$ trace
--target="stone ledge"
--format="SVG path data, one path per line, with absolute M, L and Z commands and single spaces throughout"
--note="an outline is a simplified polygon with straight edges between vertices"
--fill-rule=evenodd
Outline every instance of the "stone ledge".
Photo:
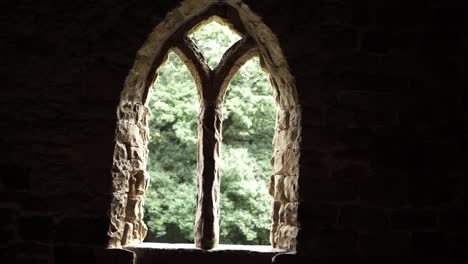
M 221 264 L 240 263 L 244 264 L 257 263 L 272 263 L 272 259 L 275 255 L 286 252 L 283 250 L 275 249 L 270 246 L 248 245 L 220 245 L 213 249 L 207 250 L 196 248 L 194 244 L 179 244 L 157 243 L 144 243 L 134 246 L 127 246 L 125 249 L 135 252 L 137 256 L 137 264 L 156 263 L 202 263 L 207 264 L 212 263 Z
M 126 249 L 133 250 L 189 250 L 198 251 L 215 252 L 230 251 L 249 252 L 268 253 L 275 254 L 287 252 L 285 250 L 272 248 L 271 246 L 263 245 L 235 245 L 223 244 L 219 245 L 215 248 L 210 250 L 206 250 L 197 248 L 194 244 L 182 243 L 153 243 L 149 242 L 147 243 L 142 243 L 138 245 L 125 247 Z

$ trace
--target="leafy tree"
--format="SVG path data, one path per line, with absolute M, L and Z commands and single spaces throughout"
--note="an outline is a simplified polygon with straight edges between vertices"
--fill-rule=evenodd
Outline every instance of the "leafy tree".
M 272 154 L 271 141 L 274 133 L 275 105 L 271 87 L 266 75 L 259 66 L 258 59 L 254 58 L 246 63 L 232 80 L 225 98 L 223 113 L 223 136 L 221 178 L 221 215 L 220 242 L 232 244 L 268 244 L 269 239 L 271 198 L 268 193 L 269 180 L 271 173 L 270 159 Z M 149 123 L 150 128 L 149 159 L 147 169 L 151 177 L 150 186 L 146 196 L 145 221 L 149 228 L 147 241 L 172 242 L 193 242 L 196 201 L 196 181 L 198 98 L 194 82 L 185 66 L 175 54 L 171 53 L 165 66 L 160 69 L 159 76 L 151 94 L 149 104 L 152 114 Z M 225 50 L 240 38 L 213 22 L 201 28 L 191 36 L 203 52 L 211 68 L 215 67 Z

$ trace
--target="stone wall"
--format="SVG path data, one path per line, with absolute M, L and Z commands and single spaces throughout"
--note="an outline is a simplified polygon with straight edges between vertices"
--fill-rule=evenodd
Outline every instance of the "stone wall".
M 249 7 L 276 34 L 294 79 L 302 114 L 301 125 L 300 176 L 298 186 L 300 204 L 297 214 L 300 224 L 296 246 L 299 253 L 318 261 L 339 262 L 342 255 L 352 262 L 359 258 L 398 263 L 411 258 L 460 263 L 464 255 L 466 142 L 467 80 L 467 42 L 463 1 L 342 0 L 306 1 L 244 0 Z M 1 138 L 0 217 L 0 253 L 3 263 L 102 263 L 132 258 L 110 256 L 105 249 L 108 241 L 109 213 L 112 198 L 112 171 L 118 108 L 122 89 L 139 50 L 154 27 L 177 5 L 178 1 L 102 1 L 86 3 L 81 1 L 37 1 L 19 0 L 2 3 L 2 75 L 6 85 L 0 92 Z M 295 209 L 294 199 L 278 191 L 276 206 L 279 232 L 295 234 L 295 223 L 280 220 Z M 293 184 L 294 175 L 276 173 L 277 186 Z M 277 169 L 288 160 L 291 147 L 277 155 L 274 163 Z M 280 256 L 277 261 L 301 261 Z
M 112 172 L 113 200 L 111 204 L 109 235 L 110 239 L 109 244 L 110 247 L 119 247 L 123 245 L 131 244 L 135 241 L 142 241 L 146 235 L 147 228 L 143 220 L 143 215 L 144 195 L 148 186 L 149 181 L 149 177 L 146 172 L 146 166 L 148 155 L 148 131 L 147 118 L 149 114 L 149 110 L 143 104 L 135 104 L 128 103 L 119 106 L 117 111 L 118 119 L 115 136 L 116 140 L 116 144 L 114 152 Z
M 300 229 L 300 225 L 297 217 L 299 202 L 300 201 L 298 193 L 299 187 L 298 180 L 300 175 L 299 170 L 299 164 L 301 133 L 301 128 L 300 107 L 294 107 L 296 108 L 282 109 L 277 110 L 276 127 L 276 132 L 273 141 L 274 155 L 273 153 L 272 163 L 274 174 L 272 177 L 270 185 L 270 193 L 273 197 L 271 238 L 272 246 L 289 250 L 296 250 L 296 240 Z

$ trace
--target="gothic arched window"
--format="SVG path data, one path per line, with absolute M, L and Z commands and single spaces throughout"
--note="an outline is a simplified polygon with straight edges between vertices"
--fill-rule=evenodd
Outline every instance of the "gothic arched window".
M 276 38 L 257 16 L 250 11 L 247 6 L 238 1 L 228 4 L 222 4 L 213 0 L 208 5 L 196 1 L 186 0 L 154 29 L 143 47 L 139 50 L 135 63 L 126 80 L 117 114 L 116 143 L 113 168 L 113 200 L 110 213 L 109 246 L 114 247 L 139 243 L 144 239 L 147 230 L 143 220 L 143 203 L 149 177 L 145 171 L 148 154 L 147 146 L 148 136 L 147 116 L 149 111 L 146 105 L 149 88 L 156 78 L 155 74 L 171 49 L 181 58 L 191 73 L 197 86 L 200 105 L 198 125 L 197 206 L 195 229 L 195 243 L 198 248 L 210 249 L 216 246 L 219 240 L 220 160 L 222 105 L 228 84 L 240 67 L 253 56 L 258 56 L 263 66 L 270 74 L 270 79 L 276 95 L 277 110 L 275 134 L 273 141 L 274 154 L 272 159 L 273 171 L 270 186 L 270 193 L 274 198 L 272 211 L 271 242 L 273 247 L 289 250 L 295 250 L 297 236 L 300 229 L 297 219 L 297 210 L 299 206 L 298 182 L 299 176 L 300 112 L 294 80 L 289 71 Z M 188 36 L 189 32 L 205 21 L 215 18 L 220 18 L 234 30 L 241 33 L 242 38 L 227 50 L 216 67 L 212 69 L 196 45 Z

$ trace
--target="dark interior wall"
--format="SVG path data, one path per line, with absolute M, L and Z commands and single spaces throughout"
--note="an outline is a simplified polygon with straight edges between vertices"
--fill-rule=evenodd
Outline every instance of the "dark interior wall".
M 466 86 L 467 36 L 462 1 L 373 1 L 369 0 L 309 1 L 245 1 L 277 35 L 296 81 L 303 112 L 303 122 L 300 191 L 304 200 L 299 214 L 303 226 L 298 245 L 300 252 L 313 256 L 358 256 L 463 257 L 464 237 L 464 180 L 466 153 Z M 0 159 L 0 238 L 0 254 L 7 263 L 92 263 L 103 259 L 108 224 L 107 213 L 110 201 L 112 155 L 114 144 L 115 112 L 124 80 L 140 47 L 151 30 L 178 1 L 21 1 L 4 1 L 0 4 L 1 22 L 2 74 L 7 85 L 0 89 L 0 141 L 2 148 Z

